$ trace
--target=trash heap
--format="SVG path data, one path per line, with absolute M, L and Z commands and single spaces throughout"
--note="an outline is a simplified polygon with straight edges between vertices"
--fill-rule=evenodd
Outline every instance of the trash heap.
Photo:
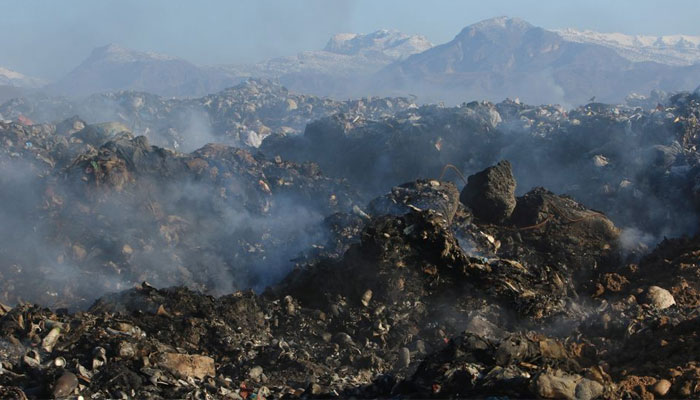
M 299 164 L 256 156 L 245 150 L 212 143 L 194 152 L 185 154 L 150 145 L 144 136 L 135 137 L 118 124 L 87 125 L 80 120 L 72 119 L 57 125 L 0 124 L 0 165 L 3 169 L 0 181 L 2 240 L 0 247 L 0 302 L 14 304 L 20 301 L 30 301 L 55 307 L 87 307 L 102 293 L 125 289 L 146 280 L 160 287 L 181 285 L 217 293 L 227 293 L 248 287 L 261 288 L 283 277 L 292 267 L 291 259 L 325 235 L 320 223 L 325 215 L 352 208 L 359 199 L 344 181 L 323 176 L 316 165 L 309 163 Z
M 663 103 L 647 109 L 592 103 L 569 111 L 554 105 L 530 106 L 511 99 L 500 103 L 474 102 L 451 108 L 434 105 L 417 107 L 405 99 L 370 99 L 341 102 L 294 94 L 268 82 L 253 81 L 203 99 L 173 100 L 132 92 L 97 96 L 84 103 L 53 99 L 16 100 L 1 107 L 0 163 L 0 398 L 368 398 L 470 398 L 489 397 L 591 399 L 700 397 L 700 290 L 698 218 L 700 203 L 700 127 L 700 94 L 688 93 L 659 97 Z M 72 117 L 52 123 L 36 123 L 52 112 L 51 101 L 58 115 L 97 115 L 96 119 Z M 208 128 L 225 143 L 248 144 L 242 148 L 212 143 Z M 185 144 L 201 143 L 187 152 Z
M 376 398 L 533 397 L 566 399 L 696 397 L 700 394 L 700 370 L 698 364 L 698 238 L 668 240 L 638 262 L 630 261 L 620 243 L 621 232 L 606 216 L 573 200 L 538 187 L 516 198 L 517 184 L 509 162 L 503 161 L 469 177 L 462 191 L 450 182 L 428 179 L 407 182 L 361 206 L 347 200 L 345 208 L 329 213 L 321 225 L 327 234 L 297 256 L 295 270 L 261 292 L 241 291 L 216 297 L 182 287 L 158 289 L 145 281 L 127 290 L 103 296 L 85 311 L 75 312 L 23 303 L 0 308 L 0 394 L 8 398 L 66 398 L 229 398 L 234 399 L 339 397 Z M 226 171 L 240 180 L 251 164 L 280 169 L 279 162 L 256 160 L 249 153 L 221 146 L 208 146 L 188 156 L 146 146 L 143 138 L 114 140 L 68 169 L 67 178 L 77 174 L 92 193 L 128 191 L 131 180 L 160 171 L 225 180 Z M 266 198 L 260 184 L 242 180 L 239 187 L 259 194 L 259 198 L 276 199 L 274 179 L 265 179 L 272 195 Z M 329 178 L 315 178 L 320 186 L 334 184 Z M 290 175 L 298 168 L 297 164 L 285 164 Z M 186 241 L 188 234 L 166 229 Z M 307 175 L 300 174 L 298 186 L 304 187 Z M 247 206 L 265 204 L 260 199 Z
M 13 99 L 0 106 L 0 114 L 11 121 L 26 118 L 36 122 L 49 122 L 60 121 L 75 115 L 92 124 L 114 121 L 123 124 L 136 135 L 145 135 L 153 144 L 181 151 L 191 151 L 211 142 L 225 143 L 241 147 L 253 148 L 258 147 L 264 138 L 272 134 L 285 135 L 301 135 L 307 122 L 337 113 L 343 113 L 352 119 L 378 119 L 415 106 L 412 100 L 407 98 L 369 98 L 341 101 L 290 92 L 282 86 L 269 80 L 251 79 L 236 86 L 204 97 L 189 99 L 167 98 L 148 93 L 129 91 L 93 95 L 84 99 L 72 101 L 63 98 L 47 97 L 34 97 Z
M 468 176 L 506 158 L 512 163 L 520 186 L 519 195 L 536 186 L 543 186 L 555 192 L 569 195 L 591 207 L 605 212 L 632 236 L 649 236 L 643 240 L 648 247 L 664 238 L 698 231 L 697 212 L 700 208 L 700 160 L 697 150 L 699 144 L 700 93 L 685 93 L 669 96 L 667 102 L 650 109 L 594 103 L 569 110 L 554 105 L 532 106 L 511 99 L 500 103 L 474 102 L 455 107 L 427 105 L 398 112 L 390 117 L 369 121 L 338 114 L 310 123 L 302 136 L 270 135 L 259 149 L 269 156 L 279 155 L 293 161 L 310 160 L 319 164 L 327 175 L 346 178 L 352 185 L 374 197 L 386 190 L 387 185 L 396 185 L 419 178 L 440 177 L 464 184 L 454 170 Z M 445 170 L 447 164 L 456 168 Z

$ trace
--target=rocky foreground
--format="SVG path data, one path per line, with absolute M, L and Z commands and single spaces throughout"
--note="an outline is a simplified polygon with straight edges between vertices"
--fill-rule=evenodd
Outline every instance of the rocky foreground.
M 451 182 L 420 179 L 397 187 L 353 213 L 336 213 L 326 219 L 327 243 L 303 254 L 291 274 L 259 295 L 247 290 L 215 298 L 181 287 L 158 289 L 145 282 L 134 288 L 100 298 L 83 313 L 24 304 L 0 309 L 1 361 L 0 392 L 6 398 L 241 398 L 379 397 L 434 398 L 504 396 L 578 399 L 692 397 L 700 396 L 699 337 L 700 276 L 698 266 L 699 238 L 666 240 L 638 263 L 628 263 L 619 245 L 620 230 L 604 215 L 539 187 L 517 198 L 510 163 L 504 162 L 470 177 L 461 193 Z

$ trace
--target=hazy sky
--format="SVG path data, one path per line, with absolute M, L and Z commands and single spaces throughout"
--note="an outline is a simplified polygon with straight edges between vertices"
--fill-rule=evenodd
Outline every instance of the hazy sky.
M 465 1 L 439 0 L 295 0 L 200 0 L 196 1 L 152 0 L 0 0 L 0 65 L 31 75 L 52 79 L 66 73 L 81 62 L 94 47 L 114 43 L 144 51 L 154 51 L 182 57 L 198 64 L 215 64 L 249 62 L 281 55 L 290 55 L 302 50 L 321 49 L 332 33 L 345 32 L 367 33 L 384 27 L 424 35 L 435 44 L 449 41 L 465 26 L 483 19 L 504 15 L 523 18 L 533 24 L 547 28 L 573 28 L 634 34 L 677 34 L 700 35 L 700 0 L 667 1 L 563 0 L 512 1 L 492 0 Z

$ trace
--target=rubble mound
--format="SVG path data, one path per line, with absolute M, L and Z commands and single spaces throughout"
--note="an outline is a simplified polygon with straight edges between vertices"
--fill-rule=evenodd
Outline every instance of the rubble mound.
M 257 148 L 268 135 L 296 136 L 302 133 L 308 122 L 338 113 L 344 113 L 353 119 L 363 120 L 368 119 L 373 120 L 416 106 L 411 99 L 404 97 L 382 98 L 375 97 L 341 101 L 293 92 L 273 81 L 262 79 L 249 79 L 237 85 L 218 92 L 195 98 L 171 98 L 138 91 L 123 91 L 95 94 L 80 100 L 70 100 L 59 97 L 32 97 L 12 99 L 0 105 L 0 115 L 12 120 L 29 119 L 36 122 L 49 123 L 63 120 L 77 114 L 91 125 L 113 120 L 127 126 L 133 134 L 147 136 L 149 141 L 159 146 L 181 151 L 192 151 L 210 142 L 224 143 L 244 148 Z
M 425 396 L 444 398 L 453 397 L 468 398 L 482 396 L 487 393 L 492 396 L 586 399 L 597 398 L 604 394 L 604 385 L 571 372 L 583 370 L 577 364 L 576 357 L 569 352 L 561 341 L 531 332 L 527 333 L 506 334 L 499 337 L 467 332 L 452 339 L 444 349 L 428 356 L 409 380 L 399 386 L 398 391 L 405 395 L 419 398 Z M 585 390 L 593 391 L 587 396 L 583 396 L 579 393 Z
M 315 161 L 330 176 L 343 177 L 370 199 L 382 194 L 387 187 L 419 179 L 443 178 L 461 184 L 453 170 L 443 171 L 445 165 L 452 165 L 466 177 L 507 158 L 513 167 L 513 174 L 518 183 L 516 195 L 522 195 L 533 187 L 544 186 L 555 192 L 569 195 L 593 208 L 604 211 L 621 227 L 637 229 L 652 236 L 645 242 L 657 242 L 666 237 L 697 233 L 700 161 L 697 155 L 700 109 L 698 93 L 677 93 L 648 108 L 591 103 L 569 110 L 557 105 L 530 106 L 517 100 L 506 100 L 500 103 L 472 102 L 455 107 L 428 105 L 413 107 L 373 121 L 342 114 L 326 117 L 308 124 L 302 136 L 269 135 L 260 146 L 261 151 L 270 156 L 278 155 L 293 161 Z M 510 196 L 505 210 L 514 204 Z
M 516 182 L 512 174 L 511 166 L 508 161 L 501 161 L 497 165 L 488 168 L 476 174 L 469 176 L 467 184 L 460 194 L 460 201 L 471 208 L 477 218 L 492 222 L 501 222 L 510 217 L 516 205 L 515 194 Z
M 694 202 L 700 161 L 697 156 L 698 97 L 685 93 L 654 110 L 619 108 L 597 103 L 567 112 L 556 106 L 531 107 L 515 101 L 412 108 L 373 121 L 362 116 L 394 108 L 378 98 L 309 124 L 304 135 L 273 134 L 257 152 L 212 142 L 187 153 L 158 146 L 127 123 L 90 124 L 75 116 L 57 124 L 0 122 L 0 291 L 0 395 L 7 397 L 174 398 L 445 398 L 502 396 L 583 399 L 612 398 L 699 397 L 699 240 L 697 235 L 665 240 L 646 255 L 643 245 L 674 222 L 679 233 L 697 225 Z M 235 94 L 266 96 L 267 85 L 251 83 L 207 104 L 225 112 L 258 114 Z M 284 120 L 306 106 L 288 95 L 260 106 Z M 171 103 L 130 95 L 132 111 L 153 105 L 144 118 Z M 446 180 L 454 170 L 476 172 L 463 188 Z M 557 187 L 552 191 L 531 185 L 540 179 Z
M 294 271 L 259 295 L 247 290 L 216 297 L 181 287 L 158 289 L 145 282 L 131 289 L 102 297 L 86 311 L 76 313 L 24 304 L 0 309 L 2 372 L 0 382 L 6 392 L 38 398 L 65 396 L 164 398 L 205 396 L 238 398 L 259 397 L 398 397 L 402 398 L 498 396 L 564 398 L 614 398 L 653 394 L 663 390 L 677 396 L 693 396 L 696 382 L 692 351 L 676 351 L 697 347 L 695 308 L 679 292 L 694 272 L 683 260 L 695 253 L 696 241 L 668 242 L 633 269 L 621 262 L 617 228 L 604 216 L 571 200 L 538 188 L 519 198 L 511 219 L 495 224 L 473 217 L 469 209 L 458 201 L 458 190 L 448 182 L 423 180 L 407 183 L 368 203 L 367 213 L 357 206 L 330 215 L 323 224 L 331 232 L 315 251 L 299 255 Z M 169 153 L 136 139 L 112 142 L 92 157 L 79 162 L 68 176 L 94 164 L 107 175 L 127 172 L 123 193 L 153 173 L 194 174 L 202 179 L 226 179 L 226 170 L 233 176 L 272 176 L 271 171 L 293 173 L 298 166 L 253 157 L 245 151 L 214 144 L 189 155 Z M 644 267 L 656 271 L 655 284 L 667 287 L 679 300 L 669 308 L 648 307 L 624 297 L 635 288 L 651 286 L 643 274 L 634 273 Z M 672 263 L 685 273 L 680 279 L 669 268 L 654 269 L 653 264 L 676 252 L 672 246 L 679 246 L 685 255 Z M 109 196 L 117 193 L 114 181 L 89 178 L 85 184 L 93 189 L 110 187 Z M 256 198 L 274 202 L 278 192 L 268 183 L 273 197 L 248 196 L 251 208 Z M 631 351 L 642 342 L 648 352 Z M 301 182 L 311 179 L 309 173 L 297 175 Z M 609 282 L 602 292 L 593 283 Z
M 85 306 L 102 293 L 125 289 L 146 279 L 160 286 L 184 285 L 213 293 L 227 293 L 237 288 L 262 287 L 283 276 L 293 265 L 291 259 L 325 235 L 320 223 L 325 215 L 350 209 L 359 198 L 343 181 L 325 178 L 313 163 L 299 164 L 256 156 L 245 150 L 212 144 L 187 155 L 150 145 L 144 136 L 134 137 L 128 131 L 117 134 L 98 148 L 74 141 L 62 149 L 40 135 L 49 131 L 12 125 L 8 131 L 0 131 L 27 142 L 17 155 L 3 153 L 0 162 L 12 173 L 0 182 L 5 210 L 0 217 L 5 224 L 16 228 L 3 237 L 0 301 L 13 304 L 22 299 L 63 307 Z M 73 152 L 78 153 L 70 162 L 65 158 Z
M 536 188 L 517 199 L 517 204 L 509 222 L 513 224 L 513 228 L 517 235 L 547 256 L 567 261 L 568 267 L 578 270 L 588 268 L 593 263 L 604 265 L 617 264 L 613 256 L 619 252 L 619 243 L 620 231 L 608 217 L 600 212 L 589 209 L 569 197 L 556 195 L 543 188 Z M 505 252 L 509 246 L 509 242 L 503 242 Z

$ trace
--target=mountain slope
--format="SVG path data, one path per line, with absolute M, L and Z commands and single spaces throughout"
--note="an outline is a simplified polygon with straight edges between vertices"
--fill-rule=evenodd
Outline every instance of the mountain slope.
M 700 62 L 700 36 L 678 35 L 657 36 L 645 35 L 629 35 L 618 33 L 604 33 L 587 30 L 582 31 L 571 29 L 555 30 L 567 41 L 595 44 L 613 49 L 620 55 L 632 61 L 651 61 L 671 65 L 687 66 Z
M 649 37 L 572 31 L 553 31 L 534 26 L 518 18 L 497 17 L 467 26 L 451 41 L 434 47 L 425 37 L 387 30 L 380 30 L 369 34 L 341 33 L 330 38 L 323 50 L 305 51 L 292 56 L 275 58 L 251 65 L 198 66 L 182 59 L 161 54 L 140 52 L 110 45 L 95 49 L 88 58 L 64 78 L 47 88 L 54 93 L 72 96 L 82 96 L 100 92 L 134 90 L 174 97 L 197 97 L 233 86 L 249 78 L 260 78 L 274 80 L 296 92 L 339 98 L 363 97 L 368 95 L 391 96 L 417 95 L 420 101 L 458 103 L 478 99 L 499 101 L 508 97 L 536 103 L 582 104 L 594 97 L 601 102 L 621 102 L 630 92 L 647 93 L 655 89 L 670 91 L 693 89 L 700 83 L 700 64 L 692 64 L 693 57 L 700 56 L 700 38 L 687 36 Z
M 349 55 L 354 55 L 380 53 L 389 58 L 396 60 L 403 59 L 413 54 L 425 51 L 433 46 L 424 36 L 410 35 L 396 31 L 383 29 L 365 35 L 353 33 L 342 33 L 334 35 L 328 42 L 322 51 L 333 53 Z
M 275 58 L 251 65 L 198 66 L 179 58 L 156 53 L 135 51 L 113 44 L 94 49 L 90 56 L 66 76 L 48 87 L 51 92 L 71 96 L 85 96 L 95 93 L 125 90 L 144 91 L 164 96 L 197 97 L 233 86 L 248 78 L 263 78 L 277 80 L 295 90 L 314 94 L 346 96 L 353 83 L 367 78 L 388 64 L 426 50 L 432 46 L 424 37 L 387 30 L 380 30 L 367 35 L 353 34 L 337 34 L 330 39 L 324 50 L 302 52 L 293 56 Z
M 93 93 L 123 90 L 140 90 L 166 96 L 194 96 L 209 93 L 238 82 L 227 78 L 224 74 L 212 69 L 199 67 L 185 60 L 161 54 L 140 52 L 112 44 L 94 49 L 88 58 L 61 80 L 49 86 L 51 91 L 67 95 L 78 96 L 88 95 Z
M 37 88 L 46 83 L 42 80 L 37 78 L 30 77 L 20 73 L 0 66 L 0 85 L 5 86 L 9 86 L 25 88 Z
M 370 76 L 393 62 L 403 59 L 431 48 L 432 44 L 424 36 L 412 35 L 390 30 L 381 30 L 368 34 L 343 33 L 334 35 L 327 43 L 323 50 L 305 51 L 292 56 L 275 58 L 252 65 L 232 65 L 219 67 L 233 77 L 259 77 L 278 80 L 291 90 L 325 96 L 358 97 L 365 95 L 368 89 L 364 83 Z
M 388 66 L 375 77 L 375 87 L 381 84 L 388 93 L 410 92 L 418 95 L 424 100 L 459 102 L 472 99 L 500 100 L 507 97 L 519 97 L 529 102 L 576 104 L 585 102 L 594 96 L 603 101 L 616 102 L 632 91 L 647 92 L 653 89 L 676 90 L 695 87 L 700 80 L 700 66 L 677 67 L 650 62 L 633 62 L 621 56 L 615 50 L 595 44 L 571 42 L 557 33 L 533 26 L 517 18 L 498 17 L 467 26 L 451 41 Z
M 36 90 L 47 83 L 46 82 L 38 78 L 31 77 L 15 71 L 0 66 L 0 103 L 3 103 L 8 100 L 14 98 L 26 96 L 38 91 Z M 4 118 L 0 113 L 0 121 Z

